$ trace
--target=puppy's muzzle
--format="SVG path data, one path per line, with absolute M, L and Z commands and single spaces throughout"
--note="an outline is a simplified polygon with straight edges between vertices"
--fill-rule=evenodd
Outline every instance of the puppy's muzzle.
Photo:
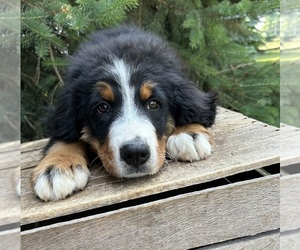
M 148 145 L 140 140 L 135 140 L 127 143 L 121 146 L 120 151 L 120 156 L 123 161 L 128 165 L 135 168 L 138 168 L 143 165 L 147 162 L 151 155 L 150 153 L 150 149 Z

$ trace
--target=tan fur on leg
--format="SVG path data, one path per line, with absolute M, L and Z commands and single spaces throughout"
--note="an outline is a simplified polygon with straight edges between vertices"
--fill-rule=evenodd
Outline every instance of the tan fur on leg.
M 33 171 L 31 177 L 31 184 L 35 192 L 39 198 L 45 201 L 56 200 L 63 199 L 74 192 L 74 191 L 83 189 L 87 183 L 89 175 L 89 171 L 87 167 L 87 161 L 85 144 L 82 142 L 74 142 L 70 143 L 60 142 L 55 142 L 50 148 L 45 156 L 37 167 Z

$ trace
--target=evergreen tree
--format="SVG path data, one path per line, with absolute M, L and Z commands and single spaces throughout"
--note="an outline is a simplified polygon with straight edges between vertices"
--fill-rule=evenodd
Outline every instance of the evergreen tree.
M 137 7 L 137 0 L 103 0 L 99 1 L 89 0 L 58 0 L 54 1 L 42 0 L 27 0 L 22 3 L 22 19 L 21 23 L 22 31 L 22 87 L 22 100 L 21 119 L 22 141 L 35 140 L 46 136 L 45 120 L 46 108 L 54 104 L 59 89 L 64 83 L 64 72 L 68 59 L 67 55 L 72 54 L 80 42 L 89 34 L 94 30 L 113 26 L 125 20 L 127 12 Z
M 67 55 L 72 54 L 82 39 L 93 30 L 113 26 L 123 22 L 135 23 L 164 37 L 178 52 L 186 63 L 187 70 L 196 83 L 205 90 L 214 90 L 220 93 L 220 105 L 236 110 L 245 114 L 274 125 L 278 125 L 279 107 L 279 64 L 275 62 L 269 63 L 259 63 L 255 61 L 250 53 L 258 54 L 260 45 L 264 42 L 263 38 L 257 30 L 255 25 L 261 15 L 277 10 L 279 6 L 279 0 L 260 0 L 256 1 L 244 0 L 201 0 L 182 1 L 178 0 L 78 0 L 74 1 L 64 0 L 52 1 L 28 0 L 22 3 L 22 126 L 23 140 L 29 140 L 45 137 L 45 130 L 42 126 L 41 117 L 45 117 L 45 107 L 54 103 L 60 86 L 63 85 L 63 73 L 67 63 Z
M 187 64 L 190 73 L 197 84 L 205 90 L 213 89 L 219 93 L 221 106 L 235 110 L 257 119 L 273 125 L 279 126 L 279 61 L 262 63 L 254 61 L 254 56 L 260 53 L 259 45 L 264 44 L 265 40 L 261 33 L 257 31 L 256 25 L 262 15 L 272 12 L 278 12 L 280 4 L 278 0 L 269 1 L 265 0 L 254 1 L 246 0 L 218 1 L 214 0 L 190 1 L 180 1 L 176 0 L 158 1 L 142 1 L 143 5 L 139 5 L 139 10 L 135 12 L 131 19 L 136 20 L 142 25 L 154 31 L 169 40 L 174 48 L 178 51 Z M 277 57 L 279 57 L 279 48 L 277 48 Z M 279 15 L 277 21 L 279 26 Z

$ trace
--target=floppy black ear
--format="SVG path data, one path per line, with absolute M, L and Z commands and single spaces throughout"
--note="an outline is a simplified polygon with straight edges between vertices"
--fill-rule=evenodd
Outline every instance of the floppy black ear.
M 65 87 L 58 100 L 56 107 L 53 112 L 49 115 L 48 122 L 48 126 L 50 134 L 52 140 L 60 140 L 64 141 L 69 142 L 75 141 L 80 139 L 80 134 L 82 127 L 81 123 L 78 118 L 78 113 L 76 110 L 76 104 L 73 99 L 74 97 L 71 89 L 66 86 Z
M 174 114 L 175 125 L 184 125 L 193 123 L 197 123 L 202 125 L 206 128 L 212 126 L 215 120 L 216 112 L 217 93 L 213 92 L 204 93 L 198 89 L 195 85 L 191 84 L 183 84 L 175 88 L 175 92 L 173 96 L 173 100 L 174 108 L 173 110 Z

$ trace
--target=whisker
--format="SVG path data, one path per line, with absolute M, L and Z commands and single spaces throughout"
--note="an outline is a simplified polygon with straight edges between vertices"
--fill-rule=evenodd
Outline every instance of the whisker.
M 100 159 L 100 157 L 98 156 L 94 158 L 89 165 L 90 168 L 94 162 L 98 159 Z
M 168 152 L 166 152 L 166 156 L 170 158 L 170 160 L 174 162 L 178 162 L 177 158 Z

